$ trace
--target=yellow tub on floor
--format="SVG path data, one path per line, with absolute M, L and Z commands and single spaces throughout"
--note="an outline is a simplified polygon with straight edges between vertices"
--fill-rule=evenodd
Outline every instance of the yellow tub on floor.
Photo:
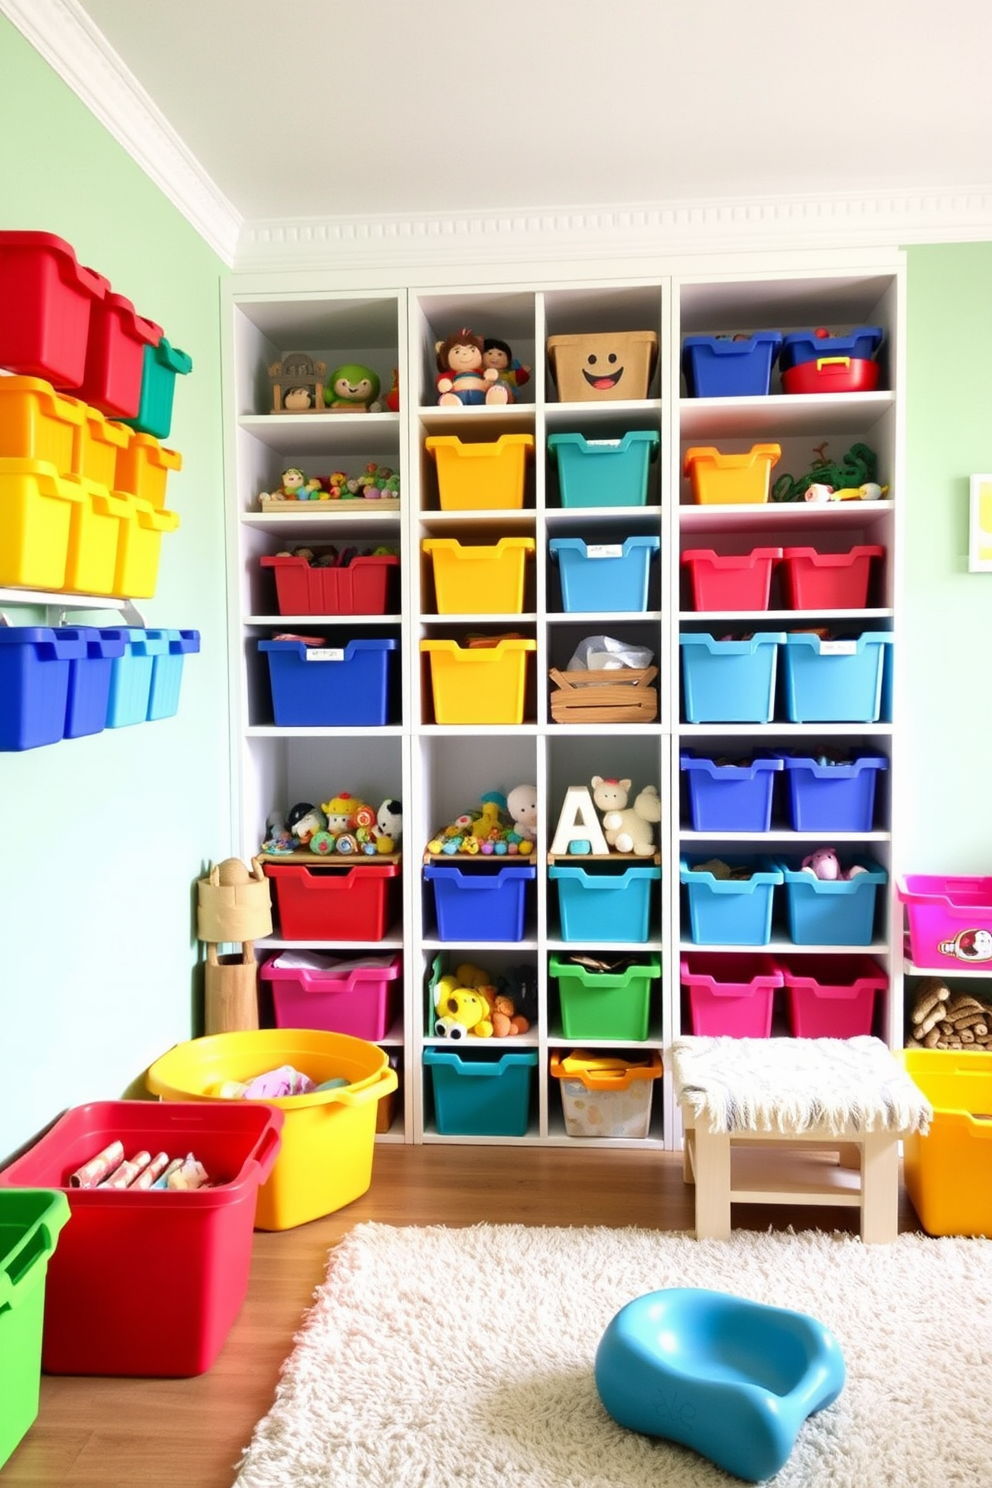
M 169 1101 L 229 1099 L 216 1093 L 226 1082 L 245 1082 L 286 1065 L 307 1076 L 317 1085 L 343 1078 L 344 1085 L 299 1096 L 276 1097 L 267 1102 L 285 1111 L 281 1148 L 269 1177 L 259 1190 L 254 1227 L 272 1232 L 292 1228 L 336 1211 L 365 1194 L 371 1183 L 378 1102 L 397 1089 L 398 1080 L 385 1052 L 374 1044 L 346 1035 L 310 1030 L 276 1029 L 212 1035 L 177 1045 L 152 1064 L 145 1077 L 148 1090 Z
M 904 1183 L 923 1228 L 931 1235 L 992 1236 L 992 1053 L 907 1048 L 901 1052 L 906 1071 L 934 1107 L 934 1117 L 927 1136 L 914 1132 L 904 1138 Z

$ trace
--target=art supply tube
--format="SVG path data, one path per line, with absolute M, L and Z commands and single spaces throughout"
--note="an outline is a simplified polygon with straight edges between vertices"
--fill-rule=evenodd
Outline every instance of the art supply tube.
M 177 1158 L 170 1161 L 167 1166 L 159 1176 L 152 1184 L 152 1189 L 168 1189 L 168 1178 L 183 1165 L 183 1158 Z
M 143 1190 L 151 1188 L 155 1181 L 168 1167 L 170 1160 L 167 1152 L 159 1152 L 152 1158 L 150 1162 L 135 1178 L 129 1188 L 137 1190 Z
M 97 1187 L 118 1168 L 124 1158 L 124 1149 L 122 1141 L 114 1141 L 70 1175 L 68 1184 L 72 1188 L 90 1188 Z
M 151 1163 L 151 1153 L 146 1150 L 142 1150 L 123 1163 L 107 1178 L 98 1186 L 102 1188 L 125 1189 L 129 1187 L 137 1176 Z

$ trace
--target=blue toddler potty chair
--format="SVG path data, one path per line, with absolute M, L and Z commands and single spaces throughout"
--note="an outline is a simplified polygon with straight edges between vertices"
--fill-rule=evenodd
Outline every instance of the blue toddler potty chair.
M 735 1476 L 758 1483 L 781 1470 L 807 1417 L 834 1402 L 843 1387 L 846 1369 L 838 1342 L 829 1329 L 809 1315 L 706 1289 L 678 1288 L 652 1292 L 630 1302 L 615 1315 L 602 1336 L 595 1359 L 595 1381 L 603 1406 L 621 1427 L 684 1444 Z

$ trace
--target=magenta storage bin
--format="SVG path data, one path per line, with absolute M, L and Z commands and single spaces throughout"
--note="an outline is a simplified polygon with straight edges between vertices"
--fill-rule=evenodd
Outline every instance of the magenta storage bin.
M 144 347 L 157 345 L 162 337 L 162 328 L 137 314 L 131 301 L 118 294 L 109 292 L 95 303 L 91 314 L 84 375 L 81 384 L 73 390 L 74 395 L 110 418 L 132 418 L 138 415 L 141 397 Z
M 0 366 L 13 373 L 43 378 L 59 389 L 72 389 L 80 385 L 84 375 L 92 310 L 104 298 L 110 286 L 105 278 L 78 263 L 73 248 L 60 237 L 44 232 L 0 231 Z
M 905 904 L 908 925 L 910 958 L 917 967 L 961 970 L 968 965 L 984 966 L 992 961 L 992 877 L 907 874 L 897 878 L 897 896 Z
M 811 547 L 787 547 L 783 549 L 780 572 L 784 605 L 793 609 L 858 609 L 867 606 L 872 562 L 883 557 L 886 549 L 880 545 L 858 545 L 843 553 L 822 553 Z
M 782 968 L 787 997 L 791 1030 L 795 1037 L 845 1039 L 871 1034 L 876 995 L 885 991 L 889 981 L 883 969 L 869 957 L 842 957 L 824 956 L 804 958 Z
M 680 562 L 689 575 L 692 606 L 695 611 L 724 610 L 766 610 L 768 606 L 773 567 L 783 554 L 781 547 L 758 547 L 743 555 L 720 555 L 711 549 L 690 549 L 682 552 Z
M 282 952 L 263 961 L 258 976 L 271 987 L 276 1026 L 322 1030 L 376 1042 L 384 1038 L 400 1010 L 402 998 L 402 958 L 400 954 L 339 958 L 312 952 Z
M 680 768 L 687 782 L 688 802 L 693 831 L 763 832 L 769 830 L 771 823 L 774 779 L 783 768 L 783 760 L 777 756 L 743 759 L 738 763 L 695 756 L 689 750 L 680 753 Z
M 782 971 L 771 956 L 740 954 L 693 954 L 680 958 L 680 981 L 688 991 L 692 1033 L 699 1036 L 769 1037 L 771 1033 L 775 990 L 783 985 Z

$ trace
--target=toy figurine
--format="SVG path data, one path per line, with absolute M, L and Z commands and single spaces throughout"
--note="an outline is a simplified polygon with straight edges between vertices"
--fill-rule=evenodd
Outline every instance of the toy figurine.
M 483 361 L 484 340 L 466 326 L 435 344 L 438 373 L 437 379 L 438 401 L 439 406 L 478 405 L 506 405 L 510 400 L 510 390 L 500 381 L 498 371 L 492 367 L 485 367 Z
M 380 806 L 376 816 L 374 837 L 377 854 L 389 854 L 396 851 L 401 837 L 403 820 L 401 803 L 393 799 L 386 799 Z
M 400 399 L 398 369 L 394 367 L 391 387 L 386 394 L 385 401 L 386 408 L 389 412 L 396 413 L 400 412 Z
M 280 488 L 272 492 L 262 492 L 259 499 L 314 500 L 321 491 L 321 482 L 315 478 L 308 479 L 302 470 L 292 467 L 282 471 Z
M 346 412 L 382 412 L 382 406 L 379 401 L 380 379 L 372 369 L 360 364 L 344 364 L 332 372 L 324 392 L 325 406 L 333 411 Z
M 493 338 L 486 338 L 484 342 L 483 357 L 483 365 L 487 368 L 494 368 L 497 372 L 501 383 L 506 386 L 509 392 L 509 401 L 513 403 L 516 399 L 516 390 L 526 384 L 530 379 L 530 369 L 524 366 L 518 359 L 514 358 L 510 347 L 506 342 Z

